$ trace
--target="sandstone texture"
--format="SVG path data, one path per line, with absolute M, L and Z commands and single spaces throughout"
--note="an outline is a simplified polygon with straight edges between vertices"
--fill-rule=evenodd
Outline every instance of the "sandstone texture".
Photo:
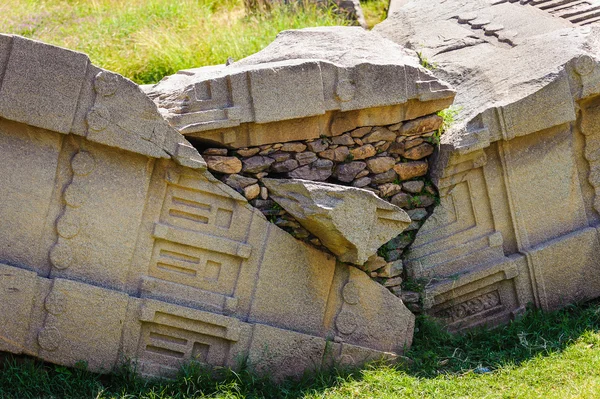
M 449 86 L 420 65 L 415 57 L 408 55 L 405 49 L 373 32 L 356 27 L 323 27 L 281 32 L 272 44 L 256 54 L 231 64 L 186 70 L 166 78 L 146 90 L 168 122 L 191 141 L 219 143 L 230 148 L 244 148 L 337 136 L 361 127 L 391 125 L 436 113 L 452 103 L 455 93 Z M 317 153 L 329 149 L 317 142 L 308 149 Z
M 392 0 L 388 19 L 375 28 L 377 32 L 401 45 L 419 52 L 421 58 L 434 67 L 434 74 L 457 87 L 454 121 L 442 137 L 439 151 L 430 163 L 431 178 L 439 190 L 440 204 L 418 232 L 404 263 L 408 278 L 430 282 L 420 295 L 405 293 L 412 310 L 420 309 L 441 320 L 452 330 L 461 330 L 483 324 L 493 325 L 506 322 L 523 312 L 529 304 L 545 310 L 555 309 L 574 302 L 600 296 L 599 224 L 600 194 L 600 28 L 597 2 L 527 1 Z M 404 136 L 403 148 L 395 147 L 406 158 L 429 152 L 426 142 L 407 143 L 412 133 L 421 131 L 411 121 L 388 127 Z M 407 198 L 403 192 L 391 199 L 397 206 L 410 201 L 416 209 L 429 203 L 428 197 Z M 394 167 L 394 172 L 406 177 L 418 172 L 417 164 L 403 163 Z M 386 245 L 388 255 L 395 256 L 407 244 L 401 238 Z M 441 122 L 433 116 L 423 116 L 434 126 Z M 414 208 L 411 218 L 422 217 L 423 213 Z
M 411 222 L 409 216 L 401 209 L 379 198 L 372 192 L 357 188 L 293 179 L 288 180 L 268 179 L 261 180 L 269 190 L 272 198 L 288 212 L 305 228 L 319 239 L 323 245 L 338 257 L 340 261 L 361 265 L 374 255 L 379 247 L 401 233 Z
M 139 374 L 171 377 L 184 363 L 194 361 L 217 367 L 236 367 L 243 358 L 253 370 L 275 379 L 301 375 L 304 371 L 343 364 L 356 365 L 378 358 L 393 359 L 411 345 L 415 319 L 400 298 L 359 269 L 337 261 L 335 257 L 296 238 L 267 220 L 262 211 L 249 204 L 247 198 L 267 211 L 272 193 L 261 181 L 276 164 L 297 158 L 276 153 L 302 154 L 310 148 L 303 137 L 235 149 L 216 146 L 238 136 L 221 130 L 205 148 L 207 161 L 161 114 L 152 100 L 132 81 L 92 65 L 86 55 L 14 36 L 0 35 L 0 151 L 2 155 L 0 179 L 0 350 L 35 356 L 46 361 L 69 366 L 84 360 L 91 371 L 108 372 L 125 361 L 134 361 Z M 185 96 L 189 105 L 178 115 L 195 133 L 253 122 L 276 123 L 287 118 L 323 115 L 325 103 L 333 106 L 333 88 L 315 84 L 334 84 L 335 64 L 305 57 L 297 59 L 281 50 L 283 59 L 259 66 L 251 60 L 231 68 L 232 74 L 224 74 L 225 67 L 208 68 L 215 73 L 166 96 L 174 95 L 180 108 Z M 423 103 L 412 119 L 438 111 L 440 105 L 449 103 L 454 93 L 420 67 L 383 64 L 362 71 L 355 92 L 351 84 L 338 82 L 337 95 L 347 100 L 348 110 L 371 106 L 403 105 L 409 98 Z M 403 211 L 361 189 L 355 201 L 370 195 L 371 215 L 372 236 L 380 240 L 410 221 Z M 428 80 L 427 86 L 405 96 L 387 91 L 379 101 L 361 79 L 377 81 L 377 68 L 407 72 L 398 84 Z M 344 36 L 334 29 L 284 33 L 281 38 L 314 36 L 315 51 L 332 60 L 341 54 L 334 41 L 333 53 L 327 57 L 320 35 Z M 333 171 L 333 161 L 319 158 L 301 167 Z M 183 72 L 169 82 L 194 77 Z M 278 93 L 298 93 L 289 102 Z M 245 85 L 251 75 L 253 94 Z M 371 52 L 357 44 L 358 54 Z M 164 113 L 172 124 L 176 114 Z M 302 116 L 301 102 L 309 114 Z

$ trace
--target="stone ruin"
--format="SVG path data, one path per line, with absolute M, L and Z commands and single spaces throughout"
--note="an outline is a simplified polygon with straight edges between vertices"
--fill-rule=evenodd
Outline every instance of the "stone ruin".
M 453 330 L 504 323 L 524 311 L 529 304 L 545 310 L 600 296 L 600 244 L 599 239 L 600 203 L 600 4 L 596 1 L 548 0 L 515 1 L 392 0 L 389 18 L 374 29 L 380 34 L 401 45 L 419 52 L 420 56 L 435 68 L 434 73 L 458 89 L 454 106 L 458 113 L 456 122 L 445 134 L 431 169 L 432 179 L 440 193 L 440 204 L 419 231 L 404 264 L 407 274 L 425 285 L 421 300 L 423 310 L 441 320 Z
M 70 366 L 84 360 L 92 371 L 108 371 L 123 362 L 132 360 L 143 375 L 170 376 L 185 362 L 196 361 L 212 366 L 236 367 L 245 362 L 257 373 L 281 378 L 332 365 L 357 365 L 373 359 L 395 359 L 411 344 L 415 318 L 398 297 L 356 267 L 376 257 L 377 248 L 412 224 L 405 211 L 376 195 L 379 191 L 322 182 L 321 174 L 313 180 L 281 180 L 275 159 L 270 166 L 273 174 L 261 181 L 260 191 L 274 198 L 329 250 L 304 243 L 273 224 L 238 191 L 246 180 L 258 181 L 266 169 L 239 169 L 252 161 L 212 153 L 266 150 L 261 159 L 274 159 L 274 149 L 299 163 L 298 151 L 321 139 L 334 152 L 341 151 L 328 143 L 365 125 L 363 139 L 381 134 L 395 137 L 367 144 L 369 163 L 388 157 L 387 174 L 395 176 L 396 156 L 389 156 L 383 147 L 404 147 L 404 140 L 426 134 L 417 120 L 449 106 L 455 93 L 395 44 L 359 28 L 329 28 L 284 33 L 267 50 L 232 65 L 184 71 L 147 90 L 160 108 L 133 82 L 92 65 L 86 55 L 14 36 L 0 35 L 0 135 L 2 154 L 0 229 L 1 292 L 0 349 Z M 325 160 L 332 175 L 334 161 L 326 159 L 322 151 L 301 161 L 306 169 L 322 171 Z M 208 164 L 180 132 L 199 145 L 210 142 Z M 227 186 L 209 171 L 244 173 L 226 175 Z M 383 261 L 388 276 L 400 274 Z M 409 133 L 400 123 L 410 118 L 412 129 Z M 369 127 L 397 125 L 394 131 Z M 380 171 L 369 165 L 368 176 Z M 303 187 L 286 187 L 291 181 Z M 300 219 L 300 210 L 309 222 Z
M 358 28 L 318 28 L 284 32 L 262 52 L 231 64 L 182 71 L 152 86 L 140 87 L 118 75 L 92 65 L 86 55 L 18 37 L 0 34 L 0 221 L 0 293 L 0 350 L 70 366 L 84 360 L 92 371 L 106 372 L 124 362 L 133 362 L 142 375 L 172 376 L 185 361 L 236 368 L 246 364 L 257 373 L 279 379 L 334 365 L 359 365 L 374 359 L 396 360 L 412 343 L 414 312 L 424 312 L 444 322 L 452 331 L 507 322 L 531 304 L 546 310 L 600 296 L 599 251 L 600 199 L 600 28 L 593 2 L 523 1 L 395 0 L 390 6 L 390 17 L 371 33 Z M 437 113 L 453 104 L 458 116 L 440 139 L 441 120 Z M 422 293 L 405 290 L 422 284 Z

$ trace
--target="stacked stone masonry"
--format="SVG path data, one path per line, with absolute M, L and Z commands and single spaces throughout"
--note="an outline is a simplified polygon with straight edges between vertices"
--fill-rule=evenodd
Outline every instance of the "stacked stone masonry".
M 408 212 L 411 222 L 404 232 L 387 245 L 393 248 L 391 253 L 385 252 L 386 262 L 377 261 L 377 255 L 368 263 L 359 266 L 381 282 L 393 292 L 400 296 L 400 290 L 402 266 L 401 258 L 403 250 L 410 244 L 414 235 L 431 212 L 435 203 L 437 191 L 427 178 L 428 160 L 438 139 L 443 119 L 436 115 L 430 115 L 413 120 L 380 127 L 360 127 L 336 136 L 303 141 L 269 144 L 258 147 L 229 150 L 225 148 L 207 148 L 202 153 L 210 171 L 242 195 L 271 221 L 297 238 L 326 251 L 320 240 L 306 229 L 271 197 L 268 189 L 263 182 L 263 178 L 294 179 L 320 181 L 366 189 Z

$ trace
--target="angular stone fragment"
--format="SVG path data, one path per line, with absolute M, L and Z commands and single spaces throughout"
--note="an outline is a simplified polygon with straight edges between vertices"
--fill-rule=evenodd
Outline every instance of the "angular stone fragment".
M 363 177 L 356 179 L 352 184 L 353 186 L 358 188 L 362 188 L 369 185 L 372 181 L 371 178 L 367 177 Z
M 403 156 L 408 159 L 414 160 L 418 160 L 426 157 L 432 154 L 435 148 L 430 144 L 426 143 L 423 143 L 415 147 L 409 149 L 405 151 Z
M 301 152 L 305 151 L 307 147 L 305 144 L 298 142 L 287 142 L 289 143 L 285 143 L 280 147 L 281 151 L 294 152 Z
M 440 116 L 436 115 L 431 115 L 405 122 L 401 127 L 397 133 L 404 136 L 418 135 L 434 131 L 440 128 L 443 122 L 443 120 Z
M 377 157 L 366 160 L 366 163 L 369 170 L 373 173 L 377 174 L 386 172 L 392 169 L 395 164 L 395 159 L 390 157 Z
M 403 187 L 398 184 L 390 183 L 384 183 L 386 184 L 379 185 L 378 188 L 382 197 L 389 197 L 393 196 L 398 193 L 401 192 L 402 188 Z
M 388 129 L 381 127 L 375 128 L 372 132 L 362 138 L 362 140 L 365 144 L 374 143 L 381 141 L 392 141 L 396 139 L 396 134 Z
M 397 177 L 395 170 L 391 169 L 386 172 L 382 173 L 381 173 L 371 176 L 372 182 L 373 183 L 378 185 L 380 184 L 393 182 Z
M 384 286 L 388 288 L 399 286 L 402 284 L 403 280 L 401 277 L 396 277 L 388 279 L 384 282 Z
M 236 150 L 236 151 L 239 156 L 246 157 L 250 157 L 255 155 L 259 153 L 260 149 L 261 148 L 246 148 L 244 149 L 240 149 Z
M 392 142 L 390 146 L 387 151 L 391 154 L 404 155 L 405 147 L 403 142 Z
M 399 276 L 403 273 L 403 263 L 401 259 L 396 261 L 387 263 L 378 273 L 378 277 L 387 278 L 391 278 Z
M 427 217 L 427 213 L 426 209 L 422 208 L 418 208 L 411 210 L 407 211 L 407 213 L 411 219 L 411 220 L 416 221 L 420 221 Z
M 319 153 L 319 156 L 323 158 L 337 162 L 342 162 L 346 160 L 349 154 L 348 147 L 344 146 L 340 146 L 333 149 L 329 149 Z
M 428 168 L 428 162 L 424 161 L 418 161 L 414 162 L 397 163 L 394 167 L 394 171 L 397 173 L 401 180 L 407 180 L 426 175 Z
M 434 197 L 426 195 L 421 195 L 414 197 L 414 201 L 417 206 L 422 207 L 428 207 L 434 205 L 435 201 Z
M 317 160 L 317 155 L 312 152 L 308 151 L 306 152 L 296 153 L 294 157 L 298 162 L 300 166 L 306 165 L 313 162 Z
M 257 183 L 252 185 L 248 186 L 243 189 L 244 193 L 244 195 L 248 201 L 252 200 L 258 197 L 260 193 L 260 187 Z
M 350 133 L 351 137 L 356 138 L 361 138 L 371 131 L 372 129 L 373 128 L 368 126 L 366 127 L 361 127 L 356 129 L 351 132 Z
M 269 157 L 273 159 L 277 162 L 282 162 L 287 160 L 291 158 L 292 154 L 288 153 L 290 152 L 285 152 L 277 151 L 279 152 L 275 152 L 269 155 Z
M 229 151 L 225 148 L 207 148 L 203 153 L 203 155 L 214 155 L 227 156 L 228 152 Z
M 355 144 L 353 139 L 352 138 L 349 134 L 345 134 L 336 137 L 332 137 L 332 143 L 338 145 L 351 146 Z
M 253 157 L 246 159 L 242 161 L 243 165 L 242 172 L 251 173 L 259 173 L 264 171 L 268 169 L 275 161 L 275 160 L 265 156 L 253 156 Z
M 334 163 L 330 160 L 320 159 L 308 165 L 306 165 L 298 168 L 288 174 L 289 177 L 295 179 L 300 179 L 318 181 L 324 181 L 332 175 L 332 170 Z
M 405 212 L 365 190 L 337 185 L 299 180 L 287 180 L 263 179 L 264 184 L 270 191 L 271 197 L 276 201 L 310 232 L 319 238 L 324 246 L 337 255 L 340 261 L 362 265 L 375 253 L 379 247 L 397 235 L 410 224 L 410 219 Z
M 377 154 L 376 150 L 373 145 L 369 144 L 350 150 L 350 154 L 351 154 L 354 160 L 360 160 L 372 157 L 373 156 Z
M 424 139 L 420 137 L 418 137 L 413 139 L 407 140 L 404 141 L 404 146 L 405 150 L 415 147 L 420 144 L 424 142 Z
M 242 169 L 242 162 L 238 158 L 234 157 L 218 156 L 214 155 L 211 155 L 203 157 L 207 163 L 209 170 L 220 173 L 233 174 L 239 173 Z
M 275 173 L 283 173 L 290 172 L 297 168 L 298 168 L 299 164 L 297 160 L 293 159 L 289 159 L 282 162 L 277 162 L 271 165 L 271 166 L 270 170 Z
M 257 183 L 258 179 L 246 177 L 238 174 L 232 174 L 228 175 L 224 181 L 227 185 L 239 191 L 248 186 Z
M 407 192 L 414 194 L 419 193 L 423 190 L 424 186 L 424 182 L 422 181 L 407 181 L 402 184 L 402 189 Z
M 335 177 L 340 181 L 348 183 L 355 179 L 358 173 L 362 172 L 366 167 L 366 163 L 361 161 L 355 161 L 343 164 L 339 164 L 335 169 L 333 175 Z
M 392 198 L 390 202 L 395 205 L 402 208 L 407 209 L 411 207 L 411 202 L 412 198 L 409 194 L 403 193 L 399 193 L 392 197 Z
M 307 143 L 307 146 L 309 150 L 315 153 L 318 153 L 324 151 L 328 148 L 329 144 L 328 144 L 327 140 L 321 139 L 317 139 L 317 140 Z
M 383 257 L 376 255 L 372 255 L 362 267 L 363 270 L 367 272 L 373 272 L 378 270 L 386 266 L 387 262 L 386 261 Z

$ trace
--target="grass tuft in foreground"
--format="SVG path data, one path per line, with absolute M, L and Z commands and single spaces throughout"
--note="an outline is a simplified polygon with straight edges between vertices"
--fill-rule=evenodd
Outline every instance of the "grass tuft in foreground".
M 109 376 L 101 376 L 85 371 L 83 367 L 69 368 L 45 364 L 29 359 L 6 357 L 0 377 L 0 398 L 146 398 L 150 399 L 189 398 L 427 398 L 600 398 L 600 301 L 586 305 L 571 306 L 559 311 L 545 314 L 539 311 L 530 311 L 523 317 L 509 325 L 491 331 L 480 329 L 461 335 L 450 335 L 427 318 L 419 318 L 413 349 L 407 354 L 413 363 L 393 367 L 374 364 L 361 370 L 349 370 L 309 375 L 299 381 L 289 381 L 276 385 L 245 371 L 235 373 L 228 370 L 218 370 L 212 374 L 196 365 L 188 365 L 174 381 L 144 380 L 136 377 L 132 370 L 124 368 Z

